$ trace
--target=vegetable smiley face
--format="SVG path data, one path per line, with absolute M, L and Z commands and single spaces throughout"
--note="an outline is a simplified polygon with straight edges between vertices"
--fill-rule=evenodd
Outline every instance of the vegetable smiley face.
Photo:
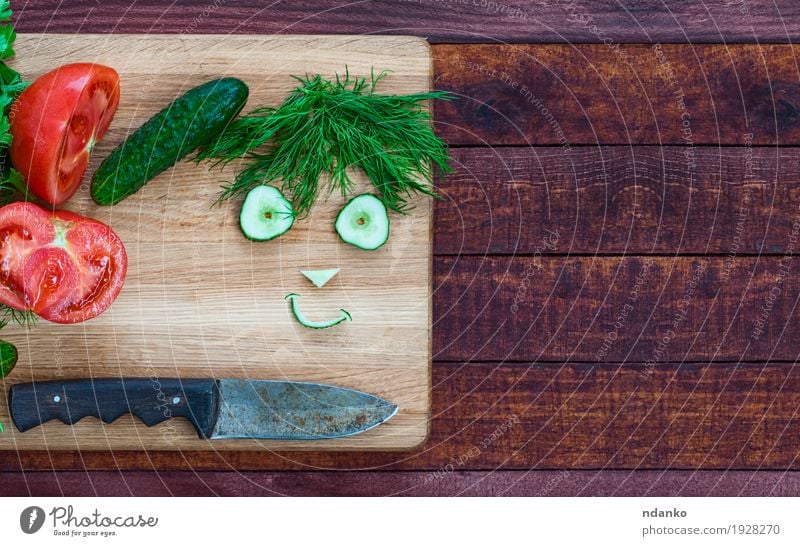
M 240 226 L 245 236 L 253 241 L 267 241 L 278 237 L 288 231 L 294 223 L 294 212 L 291 204 L 276 187 L 262 184 L 250 190 L 243 204 L 240 216 Z M 371 194 L 362 194 L 350 200 L 340 211 L 335 222 L 335 229 L 342 241 L 364 250 L 374 250 L 384 245 L 389 237 L 389 220 L 387 208 L 379 198 Z M 319 321 L 309 319 L 301 310 L 298 303 L 300 294 L 291 293 L 284 297 L 289 302 L 292 313 L 297 321 L 305 327 L 315 329 L 326 329 L 347 321 L 352 321 L 352 316 L 346 309 L 340 309 L 340 314 L 332 319 Z M 300 272 L 319 289 L 339 272 L 339 268 Z
M 114 302 L 122 287 L 127 269 L 127 255 L 121 239 L 106 224 L 66 211 L 47 211 L 31 203 L 17 202 L 0 208 L 0 302 L 19 311 L 31 310 L 44 319 L 58 323 L 77 323 L 93 318 L 105 311 Z
M 23 175 L 31 192 L 37 197 L 54 206 L 62 204 L 75 193 L 86 170 L 93 147 L 104 135 L 110 124 L 120 100 L 119 76 L 115 70 L 106 66 L 88 63 L 77 63 L 62 66 L 41 76 L 18 96 L 12 110 L 10 130 L 12 137 L 10 156 L 13 164 Z

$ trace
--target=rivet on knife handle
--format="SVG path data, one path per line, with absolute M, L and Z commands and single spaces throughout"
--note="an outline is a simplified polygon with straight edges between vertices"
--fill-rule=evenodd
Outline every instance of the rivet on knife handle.
M 219 391 L 217 381 L 212 379 L 160 379 L 155 381 L 149 378 L 104 379 L 59 380 L 13 385 L 10 392 L 10 403 L 12 419 L 17 429 L 23 432 L 55 418 L 70 426 L 87 416 L 94 416 L 109 424 L 128 412 L 133 414 L 149 427 L 174 417 L 184 417 L 192 423 L 201 438 L 208 438 L 216 420 Z

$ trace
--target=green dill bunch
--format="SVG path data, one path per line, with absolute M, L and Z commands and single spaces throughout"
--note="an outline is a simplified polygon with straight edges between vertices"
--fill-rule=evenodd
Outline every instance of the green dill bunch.
M 197 160 L 211 160 L 216 164 L 224 164 L 240 157 L 245 157 L 243 168 L 232 181 L 224 185 L 220 200 L 225 200 L 242 194 L 259 184 L 277 183 L 292 199 L 297 216 L 306 215 L 318 196 L 321 185 L 328 185 L 328 194 L 338 190 L 345 197 L 352 190 L 354 183 L 349 173 L 358 168 L 367 175 L 387 208 L 403 213 L 408 210 L 408 200 L 416 194 L 435 196 L 432 174 L 434 167 L 450 173 L 448 146 L 432 131 L 430 114 L 422 107 L 424 102 L 433 99 L 452 99 L 445 91 L 402 95 L 384 95 L 375 92 L 376 86 L 388 73 L 371 74 L 370 78 L 352 78 L 347 70 L 343 78 L 327 79 L 319 75 L 294 78 L 301 83 L 278 108 L 260 108 L 232 122 L 224 132 L 198 152 Z

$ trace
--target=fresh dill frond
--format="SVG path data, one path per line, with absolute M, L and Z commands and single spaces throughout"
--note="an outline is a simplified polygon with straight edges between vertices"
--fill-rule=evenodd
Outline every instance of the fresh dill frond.
M 20 311 L 6 305 L 0 304 L 0 329 L 12 322 L 24 327 L 31 327 L 37 324 L 38 316 L 32 311 Z
M 295 210 L 301 216 L 306 214 L 314 203 L 323 184 L 329 183 L 328 193 L 338 191 L 345 197 L 353 188 L 352 169 L 360 169 L 368 176 L 386 207 L 399 212 L 406 212 L 408 200 L 415 194 L 436 195 L 433 186 L 433 168 L 437 167 L 443 172 L 450 172 L 448 146 L 432 131 L 430 114 L 421 106 L 425 101 L 436 99 L 450 100 L 454 96 L 440 91 L 402 95 L 383 95 L 375 92 L 377 85 L 388 73 L 352 78 L 346 69 L 344 76 L 329 80 L 319 75 L 294 78 L 301 83 L 278 108 L 258 108 L 232 122 L 222 134 L 199 151 L 196 161 L 210 160 L 217 166 L 245 156 L 244 166 L 233 181 L 223 185 L 220 201 L 241 195 L 257 185 L 277 182 L 283 191 L 291 196 Z

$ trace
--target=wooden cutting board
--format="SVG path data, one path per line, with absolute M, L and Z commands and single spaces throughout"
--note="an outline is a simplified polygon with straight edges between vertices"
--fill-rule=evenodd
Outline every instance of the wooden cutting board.
M 213 207 L 221 180 L 232 176 L 233 168 L 212 172 L 186 161 L 150 182 L 143 190 L 112 208 L 94 206 L 85 183 L 66 208 L 110 224 L 125 242 L 130 266 L 122 293 L 109 311 L 92 321 L 66 326 L 41 322 L 31 330 L 9 325 L 0 335 L 18 346 L 21 359 L 0 392 L 1 448 L 30 450 L 115 449 L 177 450 L 284 449 L 410 449 L 424 442 L 429 420 L 431 306 L 431 199 L 419 199 L 411 216 L 392 214 L 390 243 L 371 253 L 341 243 L 333 229 L 334 217 L 344 202 L 337 194 L 317 204 L 309 218 L 299 222 L 284 236 L 272 242 L 254 243 L 243 238 L 238 227 L 239 200 Z M 288 36 L 35 35 L 19 35 L 14 66 L 28 80 L 67 62 L 86 61 L 112 65 L 121 75 L 121 102 L 109 132 L 95 150 L 88 175 L 134 129 L 184 91 L 211 78 L 235 75 L 251 87 L 247 110 L 262 105 L 278 105 L 297 82 L 289 76 L 320 73 L 329 77 L 349 66 L 350 74 L 369 75 L 371 68 L 393 72 L 378 89 L 383 92 L 406 93 L 427 91 L 431 84 L 431 61 L 428 43 L 416 37 Z M 10 422 L 6 395 L 12 383 L 65 378 L 151 376 L 156 390 L 159 377 L 225 377 L 314 381 L 355 388 L 397 403 L 400 411 L 390 422 L 360 435 L 338 440 L 310 442 L 204 441 L 180 418 L 149 429 L 129 415 L 109 425 L 89 417 L 70 427 L 54 421 L 21 435 Z M 353 322 L 318 332 L 296 324 L 283 297 L 292 291 L 303 295 L 302 306 L 312 318 L 327 318 L 343 307 L 352 312 Z M 341 272 L 325 288 L 315 288 L 301 274 L 300 269 L 341 267 Z M 359 190 L 369 190 L 368 182 L 361 179 Z

